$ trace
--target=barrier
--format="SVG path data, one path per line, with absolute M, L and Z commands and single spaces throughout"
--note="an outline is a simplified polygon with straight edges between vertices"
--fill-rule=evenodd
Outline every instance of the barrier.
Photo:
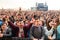
M 17 37 L 14 37 L 10 38 L 0 38 L 0 40 L 31 40 L 33 39 L 27 38 L 21 38 Z

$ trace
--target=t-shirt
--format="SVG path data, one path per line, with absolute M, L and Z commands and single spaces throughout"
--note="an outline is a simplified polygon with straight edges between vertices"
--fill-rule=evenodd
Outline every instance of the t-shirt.
M 44 26 L 45 35 L 46 37 L 44 38 L 48 39 L 48 36 L 52 36 L 53 40 L 54 39 L 56 38 L 56 34 L 54 33 L 53 35 L 54 29 L 52 27 L 49 31 L 46 26 L 45 28 Z
M 58 25 L 57 28 L 57 39 L 60 39 L 60 25 Z
M 43 32 L 42 34 L 43 30 L 42 28 L 44 27 L 35 27 L 33 25 L 32 29 L 32 36 L 35 38 L 41 39 L 43 36 Z M 34 27 L 34 30 L 33 28 Z

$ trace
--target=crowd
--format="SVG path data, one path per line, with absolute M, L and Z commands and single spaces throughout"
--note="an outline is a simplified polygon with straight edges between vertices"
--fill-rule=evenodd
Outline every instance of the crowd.
M 22 10 L 12 12 L 10 11 L 4 11 L 4 10 L 0 12 L 0 38 L 6 38 L 15 37 L 26 38 L 30 38 L 34 40 L 56 40 L 60 39 L 60 11 L 56 11 L 52 10 L 53 11 L 49 10 L 51 11 L 20 11 Z

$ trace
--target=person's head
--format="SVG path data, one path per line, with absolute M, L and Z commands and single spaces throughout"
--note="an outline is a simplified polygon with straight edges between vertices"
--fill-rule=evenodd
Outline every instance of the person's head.
M 34 25 L 37 26 L 39 25 L 39 20 L 35 20 Z
M 57 27 L 59 24 L 59 18 L 53 18 L 52 20 L 55 27 Z
M 29 24 L 30 22 L 31 21 L 27 20 L 26 19 L 25 24 Z
M 6 15 L 5 18 L 9 19 L 9 17 L 10 16 Z
M 4 22 L 1 26 L 1 29 L 4 30 L 7 28 L 7 24 L 5 23 Z
M 16 21 L 16 25 L 19 27 L 23 27 L 24 24 L 23 21 Z
M 52 20 L 47 20 L 46 24 L 48 28 L 52 27 L 52 22 L 53 24 Z
M 23 28 L 24 24 L 24 22 L 22 21 L 20 21 L 20 28 Z
M 48 27 L 52 27 L 56 28 L 59 23 L 59 19 L 58 18 L 54 18 L 52 19 L 48 21 L 47 20 L 47 25 Z
M 20 26 L 20 21 L 18 20 L 16 20 L 16 24 L 19 28 Z
M 40 20 L 39 19 L 39 24 L 38 22 L 39 26 L 44 26 L 44 21 Z
M 19 14 L 18 13 L 17 18 L 20 18 L 21 15 Z

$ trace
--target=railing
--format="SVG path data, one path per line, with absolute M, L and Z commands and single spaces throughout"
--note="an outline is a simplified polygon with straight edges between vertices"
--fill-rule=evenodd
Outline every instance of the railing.
M 0 40 L 31 40 L 33 39 L 27 38 L 21 38 L 17 37 L 14 37 L 10 38 L 0 38 Z

